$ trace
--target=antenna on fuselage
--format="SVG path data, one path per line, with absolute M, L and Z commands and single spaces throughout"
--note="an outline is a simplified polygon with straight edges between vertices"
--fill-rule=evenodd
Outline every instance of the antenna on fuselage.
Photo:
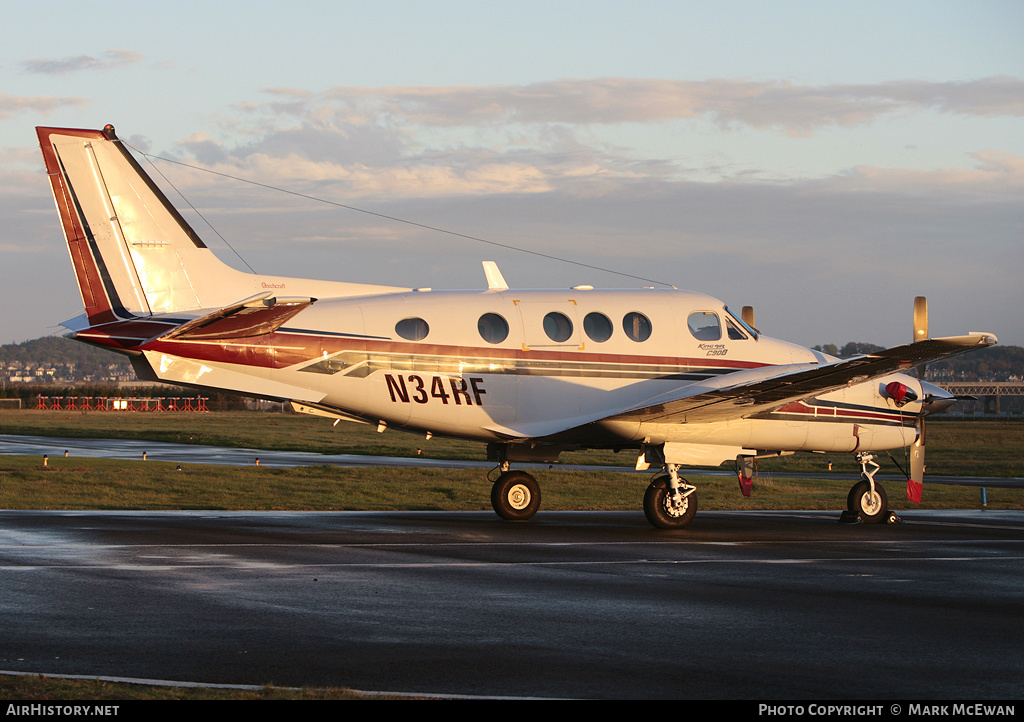
M 490 261 L 483 261 L 482 263 L 488 284 L 488 290 L 508 290 L 509 286 L 498 268 L 496 262 Z

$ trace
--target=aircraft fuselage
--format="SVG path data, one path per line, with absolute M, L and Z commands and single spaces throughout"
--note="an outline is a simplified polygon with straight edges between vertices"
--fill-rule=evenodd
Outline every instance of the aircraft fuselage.
M 563 290 L 414 291 L 315 301 L 272 332 L 248 337 L 208 340 L 152 338 L 182 322 L 181 315 L 124 321 L 88 329 L 80 339 L 141 353 L 157 379 L 315 404 L 372 424 L 497 443 L 539 438 L 556 447 L 633 447 L 671 442 L 699 444 L 732 459 L 737 449 L 851 451 L 863 446 L 899 448 L 915 440 L 913 407 L 897 411 L 878 391 L 877 380 L 788 405 L 763 416 L 712 423 L 660 423 L 608 417 L 611 410 L 623 409 L 690 383 L 707 382 L 724 375 L 786 364 L 824 364 L 834 359 L 818 352 L 764 336 L 747 327 L 718 300 L 702 294 L 670 289 L 604 290 L 583 288 Z M 901 382 L 920 390 L 918 379 L 899 374 Z

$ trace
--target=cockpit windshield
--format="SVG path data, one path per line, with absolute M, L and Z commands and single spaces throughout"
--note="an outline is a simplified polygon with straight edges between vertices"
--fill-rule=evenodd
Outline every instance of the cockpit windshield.
M 733 313 L 728 307 L 725 307 L 725 311 L 731 319 L 741 326 L 745 330 L 756 340 L 759 336 L 758 332 L 742 320 L 742 318 Z

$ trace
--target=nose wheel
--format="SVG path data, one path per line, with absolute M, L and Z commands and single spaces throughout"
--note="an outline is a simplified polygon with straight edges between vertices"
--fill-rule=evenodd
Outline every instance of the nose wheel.
M 852 487 L 848 496 L 847 505 L 848 511 L 858 515 L 864 523 L 883 523 L 888 513 L 887 496 L 883 487 L 875 482 L 873 490 L 868 481 L 860 481 Z
M 883 487 L 874 480 L 874 476 L 880 468 L 874 461 L 874 455 L 866 453 L 856 455 L 862 466 L 862 480 L 855 484 L 850 490 L 847 501 L 847 510 L 843 515 L 841 521 L 848 522 L 860 521 L 864 523 L 894 523 L 899 521 L 898 517 L 888 509 L 887 495 Z

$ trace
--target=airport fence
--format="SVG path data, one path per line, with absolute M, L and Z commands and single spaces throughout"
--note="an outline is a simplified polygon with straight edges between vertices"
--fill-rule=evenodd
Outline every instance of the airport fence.
M 204 412 L 209 410 L 207 404 L 209 397 L 101 397 L 79 396 L 46 396 L 38 395 L 35 409 L 67 411 L 71 410 L 88 411 L 144 411 L 156 412 L 169 411 Z

